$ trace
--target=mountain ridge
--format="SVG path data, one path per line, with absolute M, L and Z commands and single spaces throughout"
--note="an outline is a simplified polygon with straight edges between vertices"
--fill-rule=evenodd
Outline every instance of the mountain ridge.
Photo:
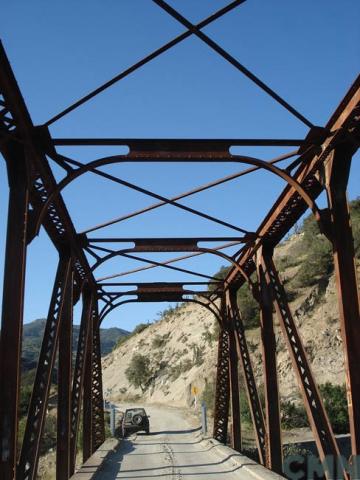
M 46 322 L 46 318 L 39 318 L 27 323 L 23 327 L 22 361 L 23 369 L 28 370 L 36 368 Z M 100 328 L 101 348 L 102 355 L 108 354 L 116 344 L 120 338 L 128 335 L 131 333 L 118 327 L 113 327 L 109 328 Z M 79 333 L 80 325 L 73 325 L 73 352 L 76 352 L 77 342 Z

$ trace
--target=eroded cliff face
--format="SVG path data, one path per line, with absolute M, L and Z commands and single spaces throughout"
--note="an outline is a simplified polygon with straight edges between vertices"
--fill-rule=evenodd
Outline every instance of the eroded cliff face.
M 103 359 L 103 380 L 105 397 L 114 401 L 132 399 L 138 395 L 145 401 L 163 403 L 176 406 L 190 405 L 193 401 L 192 386 L 198 387 L 200 394 L 207 382 L 213 382 L 215 378 L 217 355 L 217 345 L 215 321 L 210 312 L 198 305 L 189 303 L 180 306 L 172 312 L 168 313 L 158 322 L 150 325 L 142 332 L 131 337 Z M 330 276 L 311 287 L 299 288 L 293 295 L 290 305 L 300 332 L 317 384 L 322 384 L 328 381 L 334 384 L 341 384 L 345 382 L 341 336 L 339 328 L 337 300 L 334 277 Z M 299 397 L 299 392 L 289 356 L 275 315 L 274 315 L 277 340 L 279 385 L 280 394 L 283 398 L 296 401 Z M 129 384 L 125 372 L 135 354 L 145 355 L 150 361 L 151 379 L 148 386 L 144 391 Z M 245 330 L 257 383 L 262 384 L 262 371 L 260 337 L 259 328 Z M 275 260 L 279 263 L 283 258 L 293 255 L 301 238 L 301 234 L 294 236 L 276 249 Z M 296 266 L 282 269 L 281 276 L 285 282 L 294 277 L 298 271 Z

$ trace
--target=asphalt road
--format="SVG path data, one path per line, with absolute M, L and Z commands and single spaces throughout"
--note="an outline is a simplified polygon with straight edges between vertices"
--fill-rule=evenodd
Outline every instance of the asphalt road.
M 230 455 L 224 457 L 216 453 L 216 449 L 213 445 L 206 446 L 201 440 L 199 428 L 195 428 L 190 425 L 180 410 L 156 406 L 146 407 L 147 412 L 150 417 L 150 435 L 140 432 L 132 434 L 124 440 L 120 444 L 112 453 L 107 455 L 100 471 L 93 476 L 94 480 L 137 479 L 194 480 L 218 479 L 231 480 L 251 478 L 241 470 L 240 466 L 233 462 Z

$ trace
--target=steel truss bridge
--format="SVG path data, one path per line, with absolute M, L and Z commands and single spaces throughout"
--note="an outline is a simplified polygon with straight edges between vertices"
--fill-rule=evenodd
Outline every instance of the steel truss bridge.
M 298 382 L 320 458 L 330 455 L 339 456 L 339 450 L 281 282 L 273 260 L 273 249 L 309 208 L 313 214 L 322 232 L 332 244 L 344 354 L 352 454 L 360 455 L 360 333 L 359 300 L 352 233 L 346 191 L 352 158 L 360 143 L 360 78 L 356 80 L 325 126 L 315 126 L 306 118 L 207 35 L 203 32 L 203 28 L 241 4 L 241 0 L 235 1 L 195 26 L 162 0 L 153 1 L 185 27 L 186 31 L 40 126 L 33 124 L 3 47 L 0 48 L 0 149 L 7 166 L 9 195 L 1 332 L 0 371 L 0 480 L 31 480 L 36 477 L 40 445 L 47 409 L 52 372 L 58 351 L 57 480 L 67 480 L 74 472 L 81 411 L 83 416 L 83 456 L 84 462 L 105 440 L 99 326 L 108 313 L 126 302 L 196 302 L 212 312 L 220 324 L 216 385 L 215 414 L 213 436 L 224 444 L 227 440 L 229 410 L 231 405 L 232 418 L 230 435 L 233 449 L 242 450 L 239 401 L 238 366 L 242 367 L 260 462 L 275 472 L 282 472 L 282 452 L 273 311 L 274 306 Z M 134 139 L 52 138 L 49 129 L 50 125 L 191 35 L 196 36 L 309 128 L 305 139 Z M 42 226 L 60 254 L 23 441 L 17 453 L 21 345 L 27 247 L 36 237 Z M 261 168 L 285 180 L 286 186 L 255 232 L 250 232 L 183 204 L 178 201 Z M 62 196 L 63 189 L 82 175 L 89 172 L 147 195 L 157 201 L 147 207 L 80 233 L 76 231 Z M 246 168 L 237 173 L 170 198 L 163 196 L 104 172 L 100 167 L 121 162 L 181 162 L 234 162 L 246 164 Z M 93 231 L 158 208 L 170 205 L 234 230 L 237 236 L 202 238 L 94 238 Z M 95 276 L 95 269 L 116 256 L 148 262 L 142 269 L 161 267 L 202 277 L 202 282 L 132 284 L 115 281 L 116 274 L 99 280 Z M 236 291 L 247 283 L 259 305 L 265 398 L 264 410 L 260 403 L 241 315 L 236 300 Z M 177 267 L 175 262 L 205 254 L 218 255 L 232 266 L 224 280 L 214 279 L 203 273 Z M 100 158 L 85 164 L 57 152 L 57 146 L 89 146 L 127 145 L 128 154 Z M 294 150 L 270 161 L 230 154 L 231 146 L 293 146 Z M 72 324 L 73 306 L 82 299 L 81 323 L 75 365 L 72 369 Z M 182 256 L 163 262 L 137 257 L 142 252 L 181 252 Z M 64 170 L 63 180 L 56 182 L 51 166 L 53 161 Z M 327 197 L 327 208 L 319 209 L 315 200 L 325 190 Z M 238 245 L 238 251 L 231 257 L 222 251 L 230 245 Z M 282 160 L 294 157 L 287 169 L 278 166 Z M 199 246 L 204 242 L 218 242 L 214 248 Z M 210 279 L 214 284 L 211 292 L 206 288 Z

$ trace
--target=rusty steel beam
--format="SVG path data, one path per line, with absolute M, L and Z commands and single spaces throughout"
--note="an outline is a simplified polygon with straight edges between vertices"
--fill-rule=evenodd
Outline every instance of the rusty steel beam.
M 22 336 L 26 256 L 27 232 L 29 199 L 28 182 L 24 150 L 21 145 L 13 144 L 12 149 L 12 158 L 7 157 L 8 180 L 10 189 L 9 194 L 3 288 L 1 327 L 0 367 L 0 480 L 11 480 L 15 478 L 18 424 L 19 393 L 21 372 L 20 368 Z
M 92 320 L 94 296 L 90 290 L 85 289 L 83 293 L 83 307 L 81 317 L 80 329 L 77 349 L 71 394 L 71 422 L 70 445 L 70 475 L 73 475 L 75 471 L 77 448 L 77 443 L 81 409 L 81 404 L 83 393 L 85 370 L 85 365 L 89 343 L 88 340 L 90 329 L 90 325 Z
M 260 463 L 266 465 L 266 431 L 263 413 L 253 370 L 249 351 L 245 335 L 245 331 L 243 323 L 237 303 L 237 293 L 234 289 L 227 292 L 227 300 L 230 313 L 230 325 L 234 330 L 237 354 L 242 366 L 249 408 L 251 415 L 255 435 L 255 439 L 259 456 Z
M 124 276 L 142 271 L 159 267 L 169 268 L 187 273 L 209 279 L 211 281 L 216 280 L 216 277 L 214 277 L 200 273 L 175 267 L 171 267 L 170 264 L 174 263 L 191 258 L 196 256 L 203 255 L 208 252 L 201 251 L 186 255 L 170 259 L 164 262 L 158 262 L 127 254 L 122 253 L 121 255 L 127 258 L 131 258 L 151 265 L 145 267 L 141 267 L 128 271 L 122 272 L 97 279 L 97 283 L 107 280 L 119 277 Z M 237 244 L 232 242 L 214 248 L 211 250 L 218 251 Z M 92 248 L 98 248 L 97 246 Z
M 196 248 L 199 242 L 218 242 L 223 241 L 239 243 L 243 241 L 244 237 L 169 237 L 137 238 L 131 237 L 125 238 L 104 237 L 100 238 L 88 238 L 87 241 L 89 244 L 96 243 L 135 243 L 135 251 L 149 251 L 141 249 L 148 248 L 154 248 L 154 252 L 164 248 L 188 249 L 192 249 Z
M 80 420 L 81 404 L 85 371 L 85 364 L 87 356 L 89 329 L 92 319 L 94 295 L 86 288 L 83 293 L 83 306 L 77 350 L 73 379 L 71 405 L 71 428 L 70 451 L 70 475 L 73 475 L 75 470 L 77 450 L 77 444 L 79 424 Z
M 192 29 L 188 29 L 187 31 L 181 34 L 165 44 L 133 65 L 114 77 L 110 80 L 83 97 L 79 100 L 46 122 L 45 125 L 50 125 L 72 111 L 91 99 L 111 86 L 137 70 L 174 46 L 178 44 L 190 36 L 194 33 Z M 233 9 L 245 1 L 246 0 L 235 0 L 208 17 L 196 25 L 197 29 L 202 29 Z
M 238 363 L 238 358 L 236 344 L 234 324 L 231 321 L 232 314 L 231 313 L 231 308 L 228 291 L 227 291 L 223 300 L 224 304 L 224 311 L 227 318 L 223 318 L 226 322 L 226 328 L 228 332 L 228 337 L 229 357 L 228 355 L 229 369 L 230 397 L 231 401 L 231 416 L 232 420 L 231 429 L 231 447 L 240 453 L 242 446 L 241 417 L 240 410 L 240 395 L 239 386 Z
M 270 275 L 263 258 L 263 253 L 267 251 L 262 247 L 257 253 L 257 273 L 259 289 L 257 301 L 258 300 L 260 307 L 261 342 L 263 365 L 263 375 L 264 383 L 266 423 L 266 450 L 265 465 L 272 470 L 280 474 L 282 473 L 282 448 L 281 427 L 280 406 L 277 367 L 276 340 L 274 329 L 273 312 L 273 301 L 271 281 Z
M 59 333 L 58 348 L 58 394 L 57 417 L 56 467 L 56 480 L 67 480 L 70 476 L 70 434 L 71 412 L 71 390 L 72 368 L 72 334 L 73 312 L 74 297 L 73 293 L 74 285 L 74 274 L 71 270 L 65 293 L 62 317 Z
M 72 169 L 64 179 L 62 179 L 44 204 L 42 209 L 40 209 L 36 224 L 34 229 L 37 235 L 39 227 L 42 222 L 45 210 L 47 211 L 52 202 L 60 193 L 64 188 L 77 178 L 83 174 L 89 172 L 140 193 L 165 203 L 192 214 L 242 233 L 248 233 L 246 230 L 198 210 L 187 206 L 164 196 L 118 177 L 98 169 L 90 164 L 83 164 L 77 161 L 52 152 L 47 152 L 50 157 L 57 159 L 61 159 L 72 165 L 79 167 L 76 169 Z M 94 162 L 99 163 L 98 167 L 107 165 L 108 159 L 107 157 Z M 115 163 L 118 161 L 125 161 L 129 159 L 125 156 L 116 156 L 117 159 L 108 163 Z M 162 160 L 168 161 L 168 156 L 166 153 Z M 190 159 L 191 163 L 195 160 L 193 154 Z M 267 164 L 271 169 L 271 164 L 263 163 L 266 168 Z M 177 160 L 182 162 L 185 160 L 181 157 Z M 232 161 L 236 160 L 236 156 L 232 156 Z M 146 155 L 140 161 L 144 161 Z M 200 156 L 201 161 L 205 160 Z
M 323 188 L 317 177 L 318 172 L 329 159 L 330 154 L 337 144 L 344 142 L 344 132 L 351 130 L 351 135 L 359 135 L 359 127 L 354 127 L 354 121 L 357 117 L 360 104 L 360 75 L 354 83 L 326 125 L 324 129 L 314 129 L 310 132 L 306 141 L 307 145 L 314 144 L 314 149 L 309 151 L 306 155 L 306 159 L 298 168 L 293 177 L 298 181 L 313 199 L 317 199 Z M 257 230 L 258 240 L 252 248 L 244 248 L 241 253 L 240 266 L 250 275 L 255 269 L 253 258 L 257 250 L 262 244 L 276 246 L 286 234 L 302 216 L 307 209 L 305 202 L 296 192 L 293 187 L 287 185 Z M 240 286 L 245 282 L 233 267 L 224 281 L 228 284 Z M 353 143 L 349 137 L 348 142 Z
M 309 127 L 313 127 L 312 123 L 279 95 L 255 75 L 214 41 L 207 35 L 200 31 L 199 27 L 193 24 L 167 3 L 163 0 L 151 0 L 155 3 L 193 33 L 213 50 L 217 53 L 255 84 L 300 121 Z
M 31 216 L 28 228 L 28 241 L 33 238 L 36 221 L 36 214 L 46 202 L 51 192 L 55 190 L 56 181 L 43 150 L 37 139 L 32 121 L 1 42 L 0 43 L 0 93 L 3 97 L 6 108 L 13 118 L 13 122 L 16 127 L 16 134 L 10 142 L 20 142 L 26 146 L 27 158 L 31 164 L 32 176 L 29 195 L 31 204 L 34 210 Z M 76 280 L 78 284 L 86 279 L 95 286 L 95 281 L 90 270 L 85 254 L 78 242 L 74 226 L 61 195 L 57 195 L 56 199 L 52 201 L 43 220 L 43 226 L 52 242 L 60 253 L 65 245 L 71 247 L 75 256 L 74 265 Z M 1 146 L 1 151 L 6 161 L 11 161 L 13 154 L 9 147 L 8 142 Z M 15 134 L 15 129 L 10 132 Z
M 96 304 L 95 320 L 93 330 L 93 342 L 92 373 L 92 391 L 91 389 L 92 405 L 92 453 L 101 446 L 101 445 L 105 440 L 104 406 L 102 379 L 101 351 L 100 336 L 100 324 L 97 305 Z
M 220 442 L 224 444 L 227 444 L 228 426 L 228 421 L 230 397 L 230 383 L 229 360 L 229 335 L 224 326 L 224 309 L 222 305 L 222 318 L 223 324 L 219 331 L 218 350 L 215 399 L 214 420 L 213 437 Z
M 246 175 L 255 171 L 260 170 L 260 167 L 249 167 L 251 168 L 244 169 L 239 172 L 223 177 L 214 181 L 203 184 L 193 189 L 171 197 L 170 200 L 179 200 L 210 189 Z M 112 219 L 87 229 L 81 232 L 83 234 L 91 233 L 100 229 L 123 221 L 137 216 L 161 207 L 168 204 L 166 202 L 162 201 L 146 207 Z M 279 156 L 269 161 L 268 163 L 274 164 L 285 160 L 297 155 L 298 150 L 296 150 L 287 154 Z
M 136 151 L 143 150 L 147 151 L 178 150 L 188 151 L 197 150 L 205 151 L 228 150 L 232 147 L 237 146 L 301 146 L 305 143 L 303 139 L 262 139 L 258 138 L 254 139 L 193 139 L 189 140 L 183 139 L 159 139 L 109 138 L 53 138 L 52 141 L 54 146 L 125 146 L 132 150 Z
M 32 480 L 36 479 L 39 456 L 40 443 L 45 420 L 52 375 L 57 349 L 59 331 L 61 326 L 64 305 L 69 282 L 71 277 L 71 259 L 67 253 L 60 257 L 55 280 L 46 324 L 37 368 L 27 419 L 17 472 L 17 476 L 23 480 Z
M 115 286 L 136 286 L 149 285 L 149 283 L 147 282 L 109 282 L 105 283 L 98 283 L 98 287 Z M 182 286 L 188 285 L 195 286 L 199 285 L 200 286 L 217 285 L 222 282 L 218 281 L 216 282 L 212 281 L 214 282 L 180 282 Z M 179 285 L 179 282 L 151 282 L 151 285 L 155 286 L 158 285 L 162 286 L 163 285 L 167 285 L 171 286 L 175 285 Z
M 94 310 L 95 306 L 95 301 L 93 301 L 91 315 L 87 329 L 87 344 L 84 364 L 83 393 L 82 397 L 83 403 L 83 443 L 82 447 L 83 453 L 83 462 L 85 463 L 92 454 L 93 450 L 93 440 L 92 436 L 93 430 L 93 420 L 92 416 L 93 412 L 93 400 L 92 396 L 93 374 L 93 340 L 94 322 L 97 321 Z
M 345 470 L 340 456 L 340 452 L 320 395 L 318 388 L 316 384 L 308 361 L 307 356 L 287 301 L 285 290 L 280 280 L 273 261 L 272 256 L 264 252 L 263 256 L 264 266 L 271 285 L 274 300 L 274 304 L 290 357 L 302 397 L 319 455 L 321 461 L 325 461 L 326 456 L 329 455 L 338 462 L 339 474 L 348 479 L 349 477 Z
M 332 158 L 326 166 L 324 174 L 328 201 L 330 226 L 330 239 L 332 243 L 336 282 L 337 286 L 340 326 L 343 344 L 348 406 L 349 410 L 352 455 L 360 455 L 360 329 L 359 287 L 357 277 L 354 246 L 349 208 L 346 195 L 346 191 L 352 158 L 355 148 L 351 144 L 335 148 Z

